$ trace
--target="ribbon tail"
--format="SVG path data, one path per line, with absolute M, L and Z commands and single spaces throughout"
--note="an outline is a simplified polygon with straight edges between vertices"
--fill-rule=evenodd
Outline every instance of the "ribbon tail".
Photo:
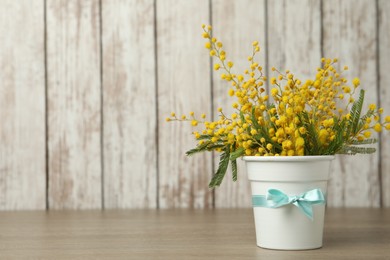
M 267 207 L 268 205 L 267 201 L 266 196 L 262 195 L 254 195 L 252 198 L 252 203 L 253 207 Z
M 317 204 L 325 204 L 325 199 L 324 195 L 320 189 L 313 189 L 301 195 L 302 198 L 307 201 L 311 201 L 310 202 L 312 205 Z
M 302 201 L 298 201 L 294 203 L 292 203 L 296 206 L 311 220 L 313 221 L 313 210 L 312 206 L 310 202 Z

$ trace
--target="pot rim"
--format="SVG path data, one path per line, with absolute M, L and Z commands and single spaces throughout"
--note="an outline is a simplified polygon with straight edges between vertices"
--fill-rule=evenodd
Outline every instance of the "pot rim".
M 327 161 L 334 160 L 336 156 L 332 155 L 315 155 L 313 156 L 244 156 L 243 155 L 242 160 L 255 162 L 256 161 L 264 162 L 269 161 L 286 161 L 290 162 L 301 161 Z

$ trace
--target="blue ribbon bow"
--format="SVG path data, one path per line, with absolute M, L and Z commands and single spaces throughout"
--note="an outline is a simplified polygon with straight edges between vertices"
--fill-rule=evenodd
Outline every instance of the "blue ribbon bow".
M 297 196 L 289 196 L 281 191 L 277 189 L 269 189 L 267 195 L 256 195 L 252 196 L 252 202 L 254 207 L 278 208 L 287 205 L 292 204 L 299 208 L 306 216 L 313 220 L 313 212 L 312 205 L 319 204 L 325 204 L 325 199 L 323 194 L 320 189 L 316 189 L 310 190 L 301 194 Z

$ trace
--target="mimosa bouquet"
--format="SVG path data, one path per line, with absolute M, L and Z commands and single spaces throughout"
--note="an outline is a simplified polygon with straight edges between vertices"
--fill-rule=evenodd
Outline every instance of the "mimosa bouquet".
M 185 115 L 178 117 L 173 112 L 167 121 L 190 121 L 194 127 L 201 123 L 205 128 L 200 132 L 193 132 L 195 138 L 198 142 L 196 147 L 188 151 L 186 155 L 192 155 L 199 152 L 208 151 L 221 152 L 219 166 L 209 185 L 212 188 L 221 184 L 230 162 L 232 168 L 233 180 L 237 180 L 237 158 L 244 156 L 295 156 L 370 153 L 375 152 L 375 148 L 366 146 L 376 142 L 376 139 L 371 137 L 372 131 L 381 132 L 383 128 L 390 131 L 390 116 L 380 117 L 384 110 L 371 103 L 363 112 L 365 90 L 360 89 L 360 79 L 354 78 L 351 85 L 343 75 L 349 69 L 345 65 L 342 70 L 338 70 L 337 59 L 322 58 L 321 62 L 322 66 L 316 70 L 315 75 L 312 79 L 301 80 L 288 70 L 284 72 L 272 67 L 273 77 L 269 78 L 265 75 L 263 67 L 255 61 L 255 55 L 261 50 L 257 41 L 252 43 L 253 49 L 252 54 L 247 58 L 250 64 L 248 69 L 241 74 L 237 74 L 233 71 L 234 63 L 226 60 L 226 53 L 223 48 L 223 44 L 211 35 L 211 26 L 203 26 L 203 37 L 208 40 L 205 45 L 211 55 L 219 61 L 213 65 L 216 71 L 223 71 L 221 79 L 227 81 L 231 87 L 227 90 L 228 95 L 235 98 L 232 106 L 236 112 L 229 115 L 225 114 L 222 108 L 218 108 L 219 118 L 214 121 L 208 121 L 203 113 L 198 119 L 191 111 L 189 118 Z M 265 85 L 268 80 L 270 90 L 268 94 Z

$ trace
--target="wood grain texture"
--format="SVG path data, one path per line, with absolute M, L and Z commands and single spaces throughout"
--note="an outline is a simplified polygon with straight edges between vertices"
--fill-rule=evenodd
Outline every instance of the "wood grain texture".
M 194 130 L 189 123 L 165 122 L 171 111 L 188 114 L 192 110 L 199 118 L 201 113 L 209 115 L 211 110 L 210 65 L 209 55 L 203 46 L 205 41 L 201 36 L 202 32 L 201 24 L 209 22 L 209 4 L 207 0 L 184 0 L 178 1 L 169 0 L 165 1 L 157 1 L 157 49 L 158 71 L 158 106 L 159 128 L 158 138 L 159 142 L 159 199 L 161 208 L 186 207 L 195 208 L 212 207 L 212 194 L 207 185 L 212 174 L 211 159 L 211 154 L 204 153 L 190 157 L 185 157 L 185 152 L 195 146 L 196 142 L 191 134 Z
M 44 55 L 44 1 L 16 1 L 9 0 L 0 2 L 0 15 L 1 19 L 0 28 L 0 116 L 1 120 L 0 127 L 0 210 L 29 209 L 44 209 L 46 205 L 45 194 L 46 179 L 45 162 L 45 98 Z
M 252 54 L 252 42 L 258 39 L 262 50 L 255 60 L 265 68 L 266 53 L 265 18 L 265 0 L 259 0 L 253 1 L 249 0 L 241 1 L 227 0 L 214 0 L 212 3 L 212 23 L 214 30 L 214 36 L 223 42 L 229 60 L 234 61 L 234 73 L 244 75 L 244 70 L 248 68 L 250 64 L 246 58 Z M 241 159 L 237 160 L 238 166 L 238 178 L 237 182 L 232 182 L 231 170 L 228 171 L 220 187 L 215 189 L 215 207 L 220 208 L 245 207 L 251 207 L 251 195 L 250 184 L 246 175 L 245 165 Z M 236 97 L 230 98 L 227 93 L 231 86 L 219 77 L 220 72 L 214 72 L 213 83 L 214 111 L 219 107 L 223 108 L 225 114 L 229 115 L 235 111 L 231 106 Z M 217 169 L 219 161 L 219 155 L 215 157 L 215 169 Z M 215 58 L 214 63 L 219 62 Z M 215 117 L 218 117 L 217 112 Z
M 390 1 L 379 0 L 378 2 L 379 18 L 378 38 L 379 54 L 379 74 L 380 98 L 379 102 L 384 109 L 386 115 L 390 115 L 390 73 L 389 75 L 390 67 L 390 33 L 389 35 L 390 27 Z M 390 207 L 390 160 L 389 162 L 390 154 L 390 135 L 387 131 L 381 135 L 381 152 L 380 156 L 381 164 L 381 179 L 380 179 L 382 187 L 382 206 L 386 207 Z
M 321 54 L 321 25 L 320 4 L 320 0 L 293 0 L 284 0 L 282 1 L 268 1 L 268 46 L 269 76 L 277 76 L 276 72 L 273 72 L 269 69 L 273 66 L 284 72 L 288 68 L 296 77 L 304 79 L 315 77 L 316 69 L 320 64 Z
M 250 209 L 219 209 L 215 210 L 135 210 L 77 211 L 25 212 L 0 212 L 0 250 L 2 258 L 7 259 L 142 259 L 238 259 L 293 259 L 343 259 L 387 259 L 390 254 L 390 209 L 330 209 L 326 211 L 323 248 L 315 250 L 291 251 L 265 250 L 256 246 L 253 213 Z
M 108 0 L 102 2 L 103 40 L 103 82 L 104 162 L 104 204 L 106 208 L 156 208 L 156 175 L 157 171 L 156 164 L 156 122 L 154 32 L 154 11 L 153 0 L 142 1 L 132 0 L 120 0 L 112 1 Z
M 47 65 L 48 83 L 49 163 L 49 207 L 55 209 L 68 208 L 72 209 L 91 208 L 100 208 L 102 204 L 101 191 L 101 150 L 100 146 L 101 120 L 100 101 L 101 103 L 100 64 L 99 0 L 77 0 L 65 1 L 47 0 Z
M 351 1 L 353 0 L 341 1 L 323 1 L 323 48 L 324 56 L 332 58 L 339 58 L 340 62 L 340 66 L 349 65 L 350 69 L 346 75 L 347 79 L 351 80 L 355 77 L 359 77 L 363 88 L 367 90 L 365 93 L 365 104 L 373 103 L 377 103 L 376 38 L 376 20 L 372 18 L 377 16 L 376 12 L 375 1 L 365 0 Z M 379 153 L 371 155 L 339 156 L 333 163 L 333 169 L 331 172 L 331 180 L 329 189 L 328 200 L 329 206 L 360 206 L 379 207 L 379 184 L 378 173 Z

